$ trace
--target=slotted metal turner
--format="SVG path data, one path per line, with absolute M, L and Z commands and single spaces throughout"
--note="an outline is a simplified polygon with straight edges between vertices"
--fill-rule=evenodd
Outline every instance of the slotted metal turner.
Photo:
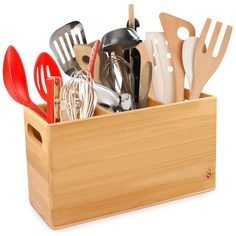
M 63 26 L 57 30 L 53 33 L 50 39 L 50 46 L 52 50 L 54 55 L 56 58 L 62 69 L 66 74 L 70 76 L 73 72 L 81 70 L 81 69 L 76 60 L 76 58 L 74 50 L 74 45 L 81 44 L 87 44 L 86 36 L 85 35 L 83 26 L 80 22 L 76 21 L 73 21 Z
M 198 99 L 204 86 L 218 68 L 225 54 L 231 35 L 232 31 L 232 27 L 228 25 L 225 32 L 217 57 L 212 56 L 222 27 L 222 23 L 217 22 L 208 47 L 206 50 L 204 48 L 205 42 L 211 23 L 212 19 L 207 19 L 196 47 L 194 58 L 193 77 L 193 84 L 190 99 Z

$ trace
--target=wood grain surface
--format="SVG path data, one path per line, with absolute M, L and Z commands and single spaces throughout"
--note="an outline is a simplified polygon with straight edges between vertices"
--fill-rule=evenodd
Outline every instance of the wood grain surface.
M 96 116 L 86 120 L 71 121 L 49 125 L 36 114 L 29 109 L 25 107 L 25 121 L 26 143 L 28 166 L 30 199 L 32 204 L 47 223 L 53 228 L 58 228 L 151 205 L 214 189 L 215 185 L 216 128 L 216 97 L 204 95 L 200 99 L 165 105 L 149 100 L 148 104 L 152 107 L 116 114 L 110 113 L 97 107 Z

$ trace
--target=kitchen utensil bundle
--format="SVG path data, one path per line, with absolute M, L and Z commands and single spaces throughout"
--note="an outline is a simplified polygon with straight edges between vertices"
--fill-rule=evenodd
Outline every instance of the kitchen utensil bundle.
M 97 40 L 88 44 L 84 31 L 83 25 L 77 21 L 70 22 L 54 32 L 50 38 L 50 47 L 61 68 L 70 80 L 63 86 L 62 76 L 56 63 L 48 53 L 41 53 L 36 60 L 34 70 L 34 82 L 39 94 L 47 104 L 47 109 L 45 110 L 33 103 L 29 95 L 24 67 L 19 54 L 13 46 L 8 47 L 3 64 L 3 78 L 7 90 L 14 100 L 30 108 L 38 114 L 49 123 L 91 117 L 94 113 L 97 103 L 112 112 L 122 112 L 146 107 L 148 102 L 148 96 L 154 96 L 156 100 L 164 104 L 185 101 L 184 84 L 186 75 L 190 91 L 189 99 L 199 99 L 203 87 L 219 66 L 225 54 L 231 35 L 232 27 L 228 25 L 217 57 L 212 55 L 223 24 L 217 21 L 209 46 L 204 43 L 212 20 L 208 18 L 199 37 L 195 36 L 195 27 L 189 22 L 166 13 L 160 13 L 160 21 L 164 32 L 147 32 L 144 43 L 137 34 L 137 29 L 140 25 L 134 14 L 134 4 L 129 4 L 128 15 L 127 27 L 113 30 L 103 35 L 101 42 Z M 181 28 L 186 29 L 189 35 L 185 40 L 178 35 Z
M 74 120 L 82 118 L 86 118 L 91 117 L 94 113 L 97 103 L 97 96 L 95 90 L 95 83 L 93 79 L 94 75 L 94 70 L 96 57 L 98 53 L 100 46 L 100 42 L 98 39 L 94 44 L 90 58 L 88 66 L 88 70 L 82 70 L 78 72 L 74 71 L 71 75 L 72 79 L 69 81 L 62 87 L 60 96 L 61 108 L 61 116 L 63 120 Z
M 148 59 L 149 55 L 145 45 L 141 41 L 135 30 L 131 28 L 123 28 L 114 30 L 104 35 L 102 41 L 102 50 L 109 53 L 109 56 L 105 67 L 109 73 L 105 73 L 105 77 L 110 81 L 108 83 L 113 90 L 117 92 L 121 99 L 120 103 L 122 111 L 131 110 L 136 108 L 142 108 L 146 106 L 151 80 L 152 67 L 151 62 L 149 64 L 150 59 Z M 132 20 L 134 22 L 130 24 L 134 27 L 135 21 L 133 15 L 133 9 L 131 8 L 130 18 L 128 22 Z M 117 78 L 115 71 L 119 71 L 119 75 Z
M 190 91 L 190 95 L 189 99 L 195 99 L 199 97 L 203 88 L 207 81 L 213 74 L 222 60 L 228 45 L 232 30 L 232 26 L 228 26 L 225 34 L 219 54 L 216 58 L 213 58 L 212 54 L 221 29 L 221 23 L 217 22 L 208 50 L 204 42 L 208 31 L 211 19 L 208 19 L 199 38 L 195 36 L 195 28 L 191 23 L 166 13 L 160 13 L 160 20 L 164 30 L 164 32 L 146 32 L 146 44 L 152 59 L 153 67 L 152 86 L 155 98 L 164 103 L 180 102 L 184 100 L 184 85 L 185 73 L 188 80 Z M 181 39 L 178 34 L 181 28 L 187 30 L 189 37 L 185 40 Z
M 90 58 L 89 57 L 92 52 L 92 48 L 94 45 L 94 43 L 87 45 L 87 42 L 83 27 L 81 23 L 77 21 L 73 21 L 61 27 L 53 33 L 50 39 L 50 46 L 62 69 L 68 76 L 71 76 L 72 74 L 81 70 L 88 70 L 88 66 Z M 95 69 L 95 73 L 92 77 L 98 82 L 104 81 L 101 75 L 102 74 L 102 70 L 101 66 L 107 58 L 105 54 L 101 52 L 97 52 L 98 56 L 97 65 L 94 65 Z M 98 101 L 104 100 L 103 97 L 99 97 Z M 100 91 L 99 96 L 104 96 Z M 101 88 L 98 86 L 96 86 L 96 89 Z M 106 109 L 108 105 L 110 104 L 106 104 Z
M 34 78 L 36 87 L 38 91 L 42 98 L 46 101 L 48 105 L 47 109 L 47 113 L 38 106 L 34 104 L 31 100 L 29 96 L 28 88 L 23 64 L 19 55 L 15 48 L 13 46 L 9 46 L 6 53 L 4 60 L 3 71 L 3 77 L 5 85 L 7 90 L 14 100 L 32 109 L 37 113 L 49 123 L 59 122 L 59 106 L 57 101 L 59 97 L 60 87 L 62 83 L 61 76 L 60 72 L 56 64 L 52 58 L 46 53 L 41 53 L 37 59 L 35 64 L 34 73 Z M 43 81 L 43 77 L 44 79 L 44 84 Z M 46 90 L 43 88 L 46 87 Z
M 102 51 L 107 52 L 110 58 L 112 54 L 120 58 L 121 58 L 125 57 L 123 51 L 126 49 L 130 49 L 136 46 L 141 41 L 135 30 L 134 30 L 130 28 L 121 28 L 109 32 L 104 35 L 102 39 L 102 45 L 101 47 Z M 117 62 L 119 65 L 119 69 L 122 76 L 122 93 L 127 93 L 132 94 L 132 89 L 130 86 L 130 79 L 127 73 L 127 69 L 125 67 L 124 63 L 122 63 L 119 59 Z

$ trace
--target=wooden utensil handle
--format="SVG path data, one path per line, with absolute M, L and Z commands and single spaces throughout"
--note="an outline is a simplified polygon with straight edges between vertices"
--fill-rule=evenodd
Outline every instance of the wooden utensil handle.
M 168 46 L 170 50 L 173 62 L 174 71 L 175 79 L 176 101 L 177 102 L 183 101 L 184 99 L 184 82 L 185 72 L 183 67 L 182 58 L 182 52 L 183 40 L 179 38 L 178 33 L 178 29 L 183 28 L 187 29 L 189 33 L 189 36 L 195 36 L 195 29 L 193 25 L 189 22 L 171 15 L 166 13 L 161 13 L 160 16 L 160 20 L 162 25 L 168 42 Z
M 129 28 L 135 29 L 135 24 L 134 9 L 134 4 L 129 4 L 128 11 L 129 19 L 128 24 Z
M 200 97 L 202 90 L 204 86 L 204 84 L 200 84 L 199 82 L 198 86 L 193 86 L 193 87 L 190 94 L 189 99 L 189 100 L 198 99 Z M 196 79 L 198 78 L 196 77 L 195 77 Z
M 54 88 L 54 102 L 53 100 L 54 104 L 54 122 L 57 123 L 55 122 L 60 122 L 60 107 L 59 103 L 60 97 L 60 92 L 61 86 L 60 79 L 59 77 L 55 77 Z
M 96 40 L 95 44 L 93 46 L 92 51 L 90 57 L 88 68 L 88 69 L 91 74 L 93 80 L 94 78 L 94 73 L 95 63 L 98 52 L 100 48 L 100 40 Z

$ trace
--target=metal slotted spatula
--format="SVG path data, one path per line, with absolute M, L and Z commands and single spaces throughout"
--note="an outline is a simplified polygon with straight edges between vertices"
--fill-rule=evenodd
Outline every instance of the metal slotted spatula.
M 74 50 L 74 46 L 78 44 L 87 44 L 87 41 L 85 35 L 83 26 L 80 22 L 76 21 L 73 21 L 63 26 L 57 30 L 53 33 L 50 39 L 50 46 L 62 69 L 66 74 L 70 76 L 73 72 L 81 70 L 81 69 L 76 60 L 76 58 Z
M 217 56 L 216 57 L 212 56 L 222 27 L 222 23 L 217 22 L 212 36 L 208 47 L 206 51 L 204 49 L 204 43 L 208 33 L 211 23 L 212 19 L 207 19 L 203 29 L 195 51 L 194 57 L 193 80 L 192 90 L 190 95 L 190 99 L 197 99 L 200 95 L 203 88 L 206 83 L 214 73 L 220 64 L 224 56 L 231 36 L 232 30 L 232 26 L 227 26 L 227 28 Z

